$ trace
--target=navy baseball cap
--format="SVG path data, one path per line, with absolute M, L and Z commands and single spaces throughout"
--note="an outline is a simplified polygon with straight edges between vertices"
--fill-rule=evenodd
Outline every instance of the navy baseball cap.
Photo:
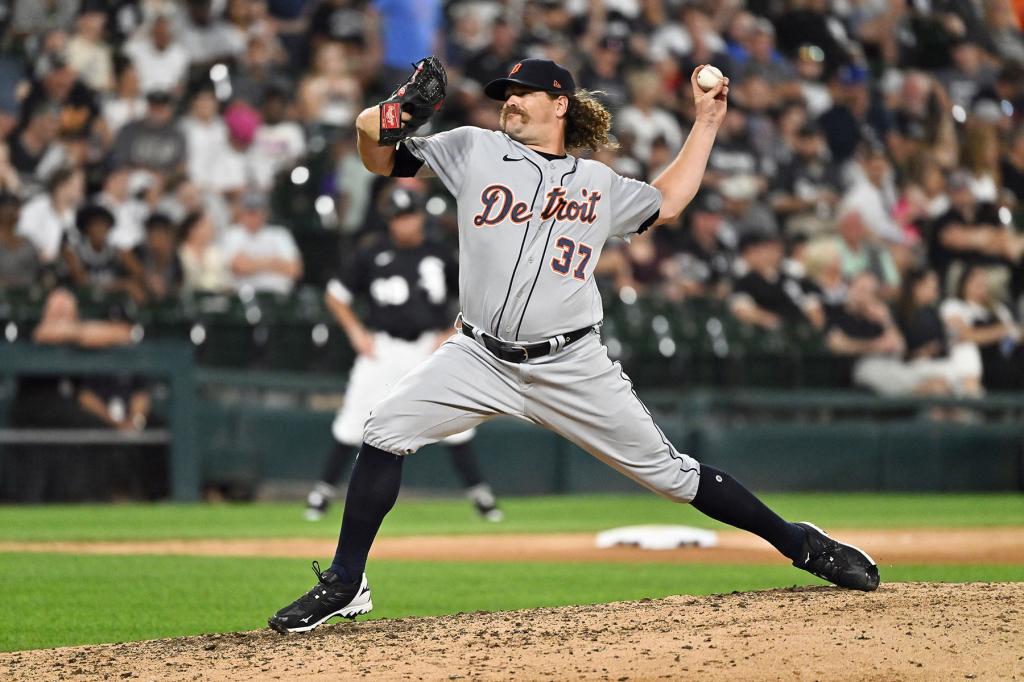
M 388 194 L 381 212 L 384 217 L 389 220 L 396 217 L 420 211 L 423 207 L 425 202 L 423 197 L 419 192 L 402 187 L 397 187 Z
M 554 94 L 570 96 L 574 94 L 576 89 L 574 79 L 568 70 L 551 60 L 531 58 L 516 63 L 512 68 L 507 77 L 493 80 L 485 86 L 484 91 L 489 98 L 502 101 L 506 100 L 506 89 L 511 85 L 518 85 L 534 90 L 541 90 Z

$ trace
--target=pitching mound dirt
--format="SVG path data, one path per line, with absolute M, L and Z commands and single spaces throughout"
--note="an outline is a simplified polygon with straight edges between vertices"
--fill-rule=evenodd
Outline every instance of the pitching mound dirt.
M 597 605 L 328 625 L 306 635 L 282 636 L 266 631 L 0 654 L 0 678 L 11 680 L 80 679 L 351 679 L 593 679 L 809 680 L 814 679 L 903 680 L 1024 679 L 1024 583 L 890 584 L 869 595 L 830 588 L 805 588 L 701 597 L 681 597 Z

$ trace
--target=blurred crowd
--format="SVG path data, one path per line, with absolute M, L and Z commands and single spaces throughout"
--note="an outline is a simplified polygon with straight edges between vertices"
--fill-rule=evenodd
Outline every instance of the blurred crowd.
M 322 241 L 304 248 L 293 194 L 312 206 L 316 229 L 338 235 L 332 259 L 341 262 L 360 236 L 381 226 L 375 202 L 388 183 L 365 172 L 355 151 L 353 124 L 359 110 L 387 96 L 422 56 L 438 53 L 449 71 L 448 101 L 423 134 L 466 124 L 496 129 L 499 110 L 481 88 L 524 56 L 550 57 L 573 70 L 581 87 L 596 91 L 614 115 L 618 149 L 592 154 L 621 174 L 651 181 L 682 147 L 694 114 L 688 76 L 697 64 L 716 64 L 731 80 L 730 104 L 700 194 L 678 223 L 606 250 L 598 274 L 626 301 L 646 297 L 719 300 L 740 323 L 769 333 L 792 324 L 818 329 L 831 353 L 856 359 L 853 381 L 881 393 L 978 395 L 986 388 L 1016 388 L 1024 379 L 1021 338 L 1024 172 L 1024 3 L 1008 0 L 520 0 L 469 2 L 430 0 L 38 0 L 6 4 L 0 78 L 0 286 L 88 289 L 123 293 L 140 306 L 173 299 L 182 291 L 255 291 L 287 295 L 298 282 L 324 283 L 305 263 L 322 258 Z M 453 239 L 453 207 L 437 186 L 408 180 L 440 198 L 427 204 L 432 230 Z

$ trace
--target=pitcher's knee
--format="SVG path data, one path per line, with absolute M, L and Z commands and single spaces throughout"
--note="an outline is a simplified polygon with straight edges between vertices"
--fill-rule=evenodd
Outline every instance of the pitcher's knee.
M 678 465 L 654 478 L 654 480 L 645 481 L 647 487 L 660 496 L 675 503 L 686 504 L 690 503 L 696 495 L 700 478 L 700 466 L 697 461 L 683 455 L 684 459 L 679 461 Z
M 379 449 L 399 455 L 409 455 L 415 453 L 419 447 L 413 443 L 412 432 L 412 425 L 408 416 L 402 417 L 400 412 L 390 408 L 389 401 L 386 399 L 375 407 L 365 424 L 363 434 L 363 441 Z

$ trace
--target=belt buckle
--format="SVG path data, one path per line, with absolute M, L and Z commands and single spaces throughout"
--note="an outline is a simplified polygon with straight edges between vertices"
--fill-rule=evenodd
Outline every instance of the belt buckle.
M 515 361 L 518 363 L 526 362 L 529 358 L 528 350 L 524 346 L 516 344 L 510 344 L 509 348 L 510 347 L 522 352 L 523 356 L 522 360 Z

